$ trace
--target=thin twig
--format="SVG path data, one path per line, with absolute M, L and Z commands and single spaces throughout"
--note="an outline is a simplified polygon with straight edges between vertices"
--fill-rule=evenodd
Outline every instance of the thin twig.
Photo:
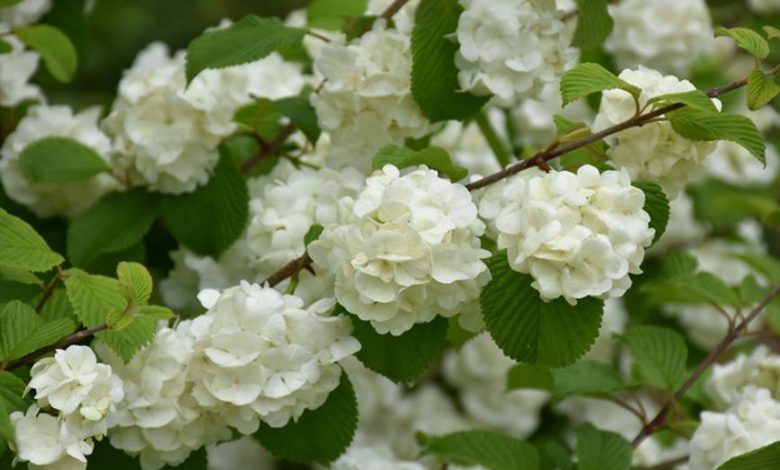
M 286 141 L 296 130 L 296 126 L 291 122 L 281 129 L 278 135 L 269 143 L 261 142 L 260 147 L 256 153 L 240 165 L 240 169 L 241 173 L 246 174 L 256 165 L 266 158 L 278 154 L 282 146 Z
M 58 265 L 54 276 L 44 288 L 42 295 L 35 307 L 36 312 L 40 313 L 48 300 L 49 300 L 57 286 L 62 279 L 61 276 L 61 271 Z
M 81 341 L 90 337 L 96 333 L 107 329 L 108 325 L 103 324 L 80 330 L 52 345 L 47 346 L 32 352 L 15 361 L 8 364 L 2 369 L 10 371 L 27 364 L 34 362 L 40 357 L 48 353 L 57 349 L 61 349 Z
M 315 31 L 311 30 L 306 30 L 306 34 L 310 36 L 318 39 L 322 41 L 327 43 L 331 42 L 331 39 Z
M 385 18 L 383 19 L 389 20 L 410 0 L 395 0 L 392 4 L 388 6 L 380 16 L 380 18 Z
M 270 276 L 260 284 L 268 284 L 272 287 L 280 283 L 289 277 L 296 276 L 301 270 L 311 267 L 312 261 L 306 252 L 302 256 L 290 262 L 278 271 Z

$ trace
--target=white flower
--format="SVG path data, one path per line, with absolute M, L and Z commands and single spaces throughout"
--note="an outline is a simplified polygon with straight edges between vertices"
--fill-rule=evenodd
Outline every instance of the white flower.
M 710 470 L 716 468 L 729 459 L 775 442 L 780 434 L 780 403 L 772 398 L 768 390 L 749 386 L 743 392 L 733 406 L 723 413 L 704 411 L 700 417 L 701 423 L 690 441 L 690 454 L 689 465 L 691 470 Z
M 420 138 L 430 132 L 431 126 L 413 99 L 411 93 L 411 54 L 409 37 L 394 30 L 382 29 L 380 25 L 347 46 L 333 42 L 323 45 L 314 63 L 315 69 L 326 81 L 320 91 L 311 95 L 311 103 L 315 108 L 321 128 L 331 134 L 332 146 L 326 160 L 330 166 L 338 168 L 349 165 L 366 171 L 375 152 L 387 144 L 402 144 L 406 138 Z
M 103 125 L 114 137 L 115 163 L 120 174 L 155 191 L 175 194 L 192 191 L 199 185 L 206 183 L 219 158 L 217 144 L 236 129 L 236 124 L 232 122 L 233 115 L 240 106 L 250 103 L 254 96 L 276 99 L 297 94 L 305 82 L 296 67 L 286 63 L 275 53 L 259 61 L 235 67 L 204 71 L 185 89 L 185 51 L 180 51 L 171 57 L 166 46 L 160 43 L 153 43 L 138 55 L 132 67 L 126 71 L 119 85 L 119 95 Z
M 762 13 L 770 13 L 780 11 L 780 0 L 748 0 L 748 4 L 751 10 Z
M 430 141 L 431 146 L 440 146 L 449 152 L 454 163 L 467 169 L 470 174 L 485 176 L 499 171 L 501 168 L 490 146 L 476 123 L 465 124 L 459 121 L 450 121 L 440 133 L 434 135 Z M 489 114 L 491 123 L 498 129 L 503 129 L 504 119 L 500 111 L 492 108 Z
M 0 34 L 5 33 L 17 28 L 36 22 L 52 7 L 52 0 L 23 0 L 17 4 L 9 7 L 0 8 Z
M 516 103 L 519 99 L 536 97 L 544 84 L 553 82 L 577 57 L 576 50 L 570 47 L 570 35 L 561 19 L 562 12 L 556 10 L 555 0 L 460 0 L 466 10 L 460 15 L 456 35 L 460 47 L 456 56 L 456 65 L 460 70 L 458 76 L 461 88 L 478 95 L 494 94 L 496 103 L 508 106 Z
M 643 65 L 669 73 L 687 75 L 691 65 L 701 54 L 708 53 L 713 50 L 714 37 L 709 10 L 704 0 L 655 0 L 651 2 L 643 0 L 626 0 L 610 7 L 610 13 L 615 23 L 614 29 L 604 47 L 614 55 L 619 68 L 631 68 Z
M 97 122 L 100 112 L 99 108 L 91 108 L 75 114 L 69 107 L 40 105 L 30 108 L 15 130 L 8 136 L 0 150 L 0 179 L 6 192 L 10 198 L 24 205 L 41 217 L 47 217 L 55 215 L 73 217 L 88 207 L 110 190 L 116 188 L 116 182 L 109 174 L 100 174 L 85 180 L 66 183 L 32 183 L 23 176 L 19 160 L 21 152 L 31 143 L 47 137 L 63 137 L 73 139 L 95 151 L 102 158 L 108 162 L 111 145 L 110 140 L 97 128 Z
M 715 364 L 712 369 L 712 373 L 706 385 L 707 393 L 713 400 L 718 409 L 725 409 L 735 404 L 740 398 L 744 389 L 751 385 L 769 390 L 774 400 L 780 401 L 780 356 L 772 353 L 764 346 L 759 346 L 750 355 L 740 354 L 733 360 L 725 364 Z
M 21 42 L 15 36 L 7 35 L 2 39 L 12 46 L 11 51 L 0 55 L 0 106 L 13 107 L 26 100 L 43 100 L 43 94 L 37 86 L 28 83 L 38 66 L 39 56 L 36 52 L 25 49 Z M 0 16 L 4 9 L 0 9 Z
M 204 409 L 220 414 L 231 425 L 246 435 L 257 429 L 261 420 L 273 427 L 282 427 L 291 419 L 297 419 L 305 410 L 320 407 L 339 382 L 340 370 L 337 362 L 359 350 L 359 342 L 350 336 L 351 325 L 347 317 L 327 315 L 334 302 L 326 300 L 314 303 L 304 310 L 301 298 L 282 294 L 271 288 L 243 282 L 238 286 L 221 291 L 204 291 L 198 296 L 209 312 L 193 320 L 192 331 L 195 338 L 193 366 L 194 396 Z
M 412 32 L 416 10 L 419 5 L 419 0 L 411 0 L 393 15 L 392 20 L 395 28 L 401 33 L 405 35 L 410 36 Z M 393 2 L 393 0 L 369 0 L 367 5 L 365 14 L 369 16 L 380 16 Z
M 39 408 L 33 404 L 26 413 L 18 412 L 11 413 L 10 420 L 14 429 L 14 439 L 12 443 L 19 461 L 28 462 L 30 469 L 43 470 L 84 470 L 87 465 L 86 456 L 92 453 L 93 447 L 92 441 L 84 439 L 77 433 L 70 429 L 67 424 L 56 417 L 45 413 L 39 414 Z
M 336 274 L 336 298 L 349 311 L 371 324 L 379 332 L 400 335 L 418 323 L 430 322 L 437 315 L 454 316 L 460 305 L 478 297 L 480 287 L 488 281 L 489 274 L 482 260 L 490 254 L 480 248 L 479 236 L 484 232 L 484 224 L 477 219 L 477 210 L 466 188 L 439 177 L 436 172 L 423 167 L 402 176 L 396 167 L 388 165 L 369 178 L 352 206 L 352 219 L 348 223 L 325 230 L 319 239 L 309 246 L 309 253 L 316 264 Z
M 606 139 L 610 147 L 608 154 L 613 166 L 626 168 L 633 180 L 659 184 L 671 198 L 675 197 L 685 185 L 701 172 L 704 160 L 715 148 L 715 144 L 708 142 L 694 142 L 676 133 L 669 122 L 656 122 L 628 129 Z M 618 77 L 642 90 L 639 100 L 640 106 L 644 106 L 650 98 L 664 94 L 685 92 L 695 90 L 695 86 L 686 80 L 680 80 L 670 75 L 664 76 L 657 71 L 640 66 L 638 70 L 624 70 Z M 632 95 L 622 90 L 614 89 L 603 92 L 600 108 L 593 127 L 596 132 L 631 118 L 635 112 L 635 105 Z M 721 103 L 713 100 L 717 107 Z
M 460 401 L 466 413 L 480 425 L 504 430 L 522 438 L 529 436 L 538 426 L 540 419 L 540 409 L 548 400 L 548 393 L 539 390 L 521 389 L 508 391 L 506 387 L 506 377 L 509 370 L 516 363 L 505 356 L 489 336 L 484 333 L 465 343 L 458 352 L 450 352 L 444 357 L 443 372 L 447 381 L 458 388 Z
M 420 463 L 412 461 L 403 461 L 397 458 L 389 447 L 381 445 L 371 446 L 353 445 L 336 461 L 328 467 L 331 470 L 427 470 L 429 468 Z
M 707 158 L 706 167 L 708 174 L 721 180 L 737 184 L 769 184 L 774 180 L 780 168 L 780 157 L 772 144 L 766 147 L 766 168 L 748 150 L 736 143 L 728 141 L 720 141 L 717 145 L 713 153 Z
M 641 273 L 640 265 L 644 257 L 644 250 L 652 241 L 654 230 L 649 227 L 650 216 L 644 211 L 644 192 L 633 186 L 626 171 L 606 171 L 600 174 L 594 166 L 586 165 L 579 168 L 576 174 L 568 171 L 526 171 L 511 179 L 503 186 L 500 203 L 488 205 L 489 209 L 500 208 L 494 222 L 499 233 L 497 241 L 499 248 L 507 248 L 509 264 L 516 271 L 530 274 L 534 279 L 532 286 L 539 291 L 543 300 L 563 297 L 571 304 L 584 297 L 593 296 L 605 298 L 621 296 L 631 285 L 629 274 Z M 496 213 L 493 209 L 483 216 L 490 217 Z
M 267 470 L 275 468 L 273 456 L 261 446 L 257 440 L 251 437 L 247 436 L 237 440 L 207 447 L 208 465 L 209 470 L 244 470 L 249 468 L 259 470 Z

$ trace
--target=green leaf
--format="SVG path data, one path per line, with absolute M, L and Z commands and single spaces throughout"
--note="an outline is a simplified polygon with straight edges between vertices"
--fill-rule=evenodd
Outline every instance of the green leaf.
M 578 470 L 630 470 L 633 452 L 631 444 L 618 434 L 597 429 L 590 424 L 584 424 L 578 428 L 576 450 L 578 465 Z
M 768 279 L 772 284 L 776 284 L 780 283 L 780 261 L 773 257 L 762 254 L 737 254 L 734 256 L 748 264 Z
M 434 360 L 442 354 L 447 346 L 447 335 L 448 323 L 444 317 L 438 317 L 430 322 L 417 325 L 400 336 L 394 336 L 389 334 L 381 335 L 369 324 L 352 316 L 353 330 L 352 334 L 361 344 L 361 349 L 355 356 L 368 368 L 387 377 L 395 382 L 404 383 L 413 383 L 422 376 Z
M 116 332 L 124 329 L 131 325 L 134 322 L 135 318 L 133 315 L 126 314 L 123 312 L 116 310 L 111 310 L 106 316 L 106 323 L 109 329 Z
M 310 102 L 309 97 L 312 89 L 306 88 L 301 95 L 282 99 L 274 102 L 275 109 L 284 116 L 288 117 L 295 126 L 304 133 L 306 137 L 312 144 L 316 144 L 321 132 L 316 113 Z
M 752 110 L 758 109 L 764 106 L 774 99 L 780 92 L 780 86 L 770 79 L 760 70 L 753 70 L 748 74 L 747 99 L 748 108 Z
M 172 318 L 176 316 L 174 312 L 167 307 L 152 305 L 143 305 L 137 307 L 136 312 L 140 315 L 144 315 L 152 318 L 156 320 L 166 320 Z
M 766 35 L 768 39 L 772 40 L 773 39 L 780 39 L 780 29 L 777 28 L 769 25 L 766 25 L 762 27 L 762 28 Z
M 634 185 L 643 191 L 645 195 L 645 203 L 643 208 L 650 216 L 650 222 L 649 226 L 655 230 L 653 242 L 656 242 L 665 231 L 670 217 L 670 208 L 669 201 L 661 187 L 653 183 L 634 183 Z
M 507 356 L 518 361 L 553 367 L 564 367 L 574 362 L 588 350 L 598 336 L 603 308 L 603 301 L 592 298 L 580 299 L 574 307 L 561 298 L 547 302 L 543 301 L 536 290 L 531 286 L 532 278 L 528 275 L 515 272 L 509 267 L 506 252 L 501 250 L 486 261 L 492 273 L 492 279 L 481 293 L 480 302 L 487 329 L 497 344 Z
M 78 60 L 76 50 L 69 38 L 57 28 L 48 25 L 41 24 L 14 29 L 14 33 L 20 41 L 40 54 L 48 70 L 55 79 L 61 82 L 69 82 L 76 72 Z
M 12 359 L 10 356 L 15 347 L 33 332 L 42 322 L 32 307 L 17 300 L 7 303 L 0 311 L 0 357 L 6 361 Z
M 696 304 L 707 303 L 724 307 L 728 306 L 737 307 L 742 306 L 739 298 L 728 285 L 711 273 L 705 272 L 697 272 L 677 275 L 647 282 L 639 289 L 657 303 L 681 303 Z
M 187 48 L 186 63 L 186 77 L 188 83 L 204 69 L 218 69 L 257 61 L 284 47 L 291 47 L 301 43 L 306 30 L 286 26 L 278 18 L 263 18 L 251 15 L 246 16 L 236 23 L 226 28 L 208 32 L 194 39 Z
M 698 264 L 697 259 L 692 255 L 683 251 L 674 251 L 665 256 L 662 262 L 660 273 L 663 278 L 673 277 L 678 275 L 695 274 Z
M 60 255 L 52 251 L 41 236 L 37 234 L 31 226 L 21 219 L 9 214 L 0 207 L 0 265 L 35 272 L 41 272 L 46 271 L 57 265 L 61 264 L 64 260 Z
M 6 371 L 0 371 L 0 402 L 4 402 L 10 407 L 9 411 L 24 410 L 27 404 L 24 397 L 26 385 L 23 381 L 11 373 Z
M 553 375 L 549 369 L 529 364 L 522 363 L 518 363 L 509 370 L 507 374 L 507 389 L 509 390 L 525 388 L 528 389 L 551 390 L 553 387 Z
M 770 49 L 768 42 L 758 33 L 751 29 L 742 27 L 728 28 L 719 27 L 715 29 L 715 36 L 729 36 L 736 42 L 737 46 L 759 59 L 764 59 L 769 55 Z
M 573 395 L 604 396 L 616 391 L 627 387 L 620 374 L 614 367 L 597 361 L 585 359 L 565 368 L 553 372 L 552 400 L 559 401 Z
M 667 328 L 652 326 L 639 326 L 629 329 L 622 339 L 629 347 L 640 378 L 647 384 L 666 391 L 673 391 L 685 380 L 688 351 L 685 340 L 679 333 Z
M 780 441 L 774 443 L 732 458 L 717 468 L 717 470 L 776 470 L 780 459 Z
M 322 226 L 318 224 L 314 224 L 308 230 L 304 237 L 304 244 L 307 248 L 310 243 L 311 243 L 319 238 L 323 230 Z
M 153 288 L 153 283 L 152 278 L 148 271 L 143 265 L 133 262 L 120 262 L 117 267 L 117 275 L 119 282 L 127 286 L 132 294 L 132 299 L 138 304 L 146 304 L 149 300 L 151 296 Z
M 76 322 L 70 318 L 60 318 L 46 322 L 40 322 L 36 328 L 13 348 L 7 357 L 8 360 L 14 360 L 45 347 L 56 343 L 74 332 L 77 328 Z
M 83 180 L 110 169 L 107 163 L 91 148 L 73 139 L 62 137 L 48 137 L 36 141 L 28 145 L 21 151 L 19 163 L 23 174 L 29 181 L 37 183 L 63 183 Z
M 343 28 L 348 19 L 361 16 L 365 13 L 368 2 L 367 0 L 314 0 L 308 5 L 307 14 L 308 25 L 312 28 L 316 28 L 328 30 L 339 31 Z
M 134 316 L 132 322 L 128 325 L 124 325 L 121 331 L 104 331 L 96 334 L 96 337 L 108 345 L 125 362 L 130 361 L 135 354 L 144 346 L 148 344 L 153 340 L 156 330 L 156 319 L 151 317 L 141 316 Z
M 560 163 L 562 168 L 569 169 L 573 169 L 586 164 L 590 164 L 602 169 L 607 159 L 607 145 L 603 140 L 599 140 L 588 145 L 567 153 L 560 157 Z M 564 117 L 559 115 L 555 115 L 554 120 L 560 143 L 567 143 L 575 139 L 584 138 L 593 134 L 585 123 L 579 122 L 573 122 Z
M 489 97 L 478 97 L 461 91 L 458 79 L 458 71 L 455 65 L 455 56 L 459 45 L 449 37 L 456 31 L 459 17 L 463 10 L 457 0 L 422 0 L 416 11 L 414 28 L 412 34 L 412 66 L 411 89 L 414 99 L 424 114 L 433 122 L 453 119 L 463 120 L 475 115 L 487 101 Z
M 675 131 L 682 136 L 695 141 L 712 141 L 723 140 L 735 142 L 753 154 L 761 163 L 765 165 L 765 145 L 763 137 L 754 124 L 749 118 L 740 115 L 727 113 L 712 113 L 690 108 L 684 108 L 669 113 L 666 115 Z
M 535 448 L 524 441 L 493 431 L 463 431 L 436 437 L 432 437 L 424 450 L 424 454 L 435 455 L 449 462 L 461 465 L 479 465 L 491 470 L 539 470 L 539 455 Z
M 693 90 L 691 91 L 659 95 L 649 99 L 647 103 L 650 104 L 662 104 L 666 105 L 676 103 L 682 103 L 689 107 L 703 111 L 716 113 L 718 110 L 710 97 L 702 91 L 698 90 Z
M 390 163 L 400 169 L 413 166 L 421 165 L 425 165 L 432 169 L 436 170 L 441 176 L 449 177 L 451 181 L 458 181 L 464 178 L 468 175 L 468 171 L 464 168 L 456 165 L 451 160 L 448 152 L 442 148 L 438 147 L 431 147 L 418 151 L 413 150 L 392 145 L 388 145 L 381 148 L 374 157 L 372 161 L 372 170 L 378 170 Z
M 50 321 L 62 318 L 69 318 L 75 320 L 76 318 L 67 296 L 65 288 L 57 288 L 53 293 L 42 309 L 39 313 L 40 317 L 47 321 Z
M 459 350 L 466 343 L 477 335 L 477 333 L 464 329 L 461 324 L 458 317 L 452 317 L 448 319 L 448 326 L 446 335 L 447 341 L 455 350 Z
M 0 266 L 0 281 L 6 281 L 17 282 L 22 284 L 39 286 L 43 285 L 42 281 L 35 274 L 23 269 L 5 266 Z
M 255 436 L 263 447 L 277 457 L 294 462 L 301 463 L 317 462 L 326 464 L 338 458 L 349 446 L 352 441 L 357 428 L 358 416 L 357 403 L 352 384 L 346 374 L 342 372 L 339 386 L 330 393 L 325 403 L 317 409 L 305 411 L 297 421 L 291 421 L 283 428 L 272 428 L 263 422 Z
M 273 101 L 263 98 L 258 98 L 254 102 L 241 107 L 235 112 L 233 120 L 247 129 L 256 133 L 265 140 L 270 141 L 278 134 L 282 127 L 281 122 L 282 114 L 276 107 Z
M 0 39 L 0 55 L 9 53 L 9 52 L 13 51 L 13 46 L 8 42 L 2 39 Z
M 174 237 L 191 250 L 199 254 L 217 257 L 239 237 L 245 228 L 248 217 L 249 196 L 246 182 L 233 165 L 229 157 L 224 151 L 213 175 L 207 184 L 198 188 L 194 192 L 175 196 L 164 196 L 162 203 L 162 213 L 163 219 Z
M 125 192 L 109 193 L 86 211 L 75 218 L 68 228 L 67 239 L 68 257 L 75 266 L 83 266 L 103 254 L 119 251 L 138 243 L 148 231 L 158 214 L 158 197 L 139 188 Z
M 19 3 L 24 0 L 0 0 L 0 8 L 4 8 L 13 6 Z
M 600 65 L 595 63 L 581 63 L 562 75 L 560 88 L 563 107 L 569 103 L 594 93 L 610 89 L 621 89 L 629 93 L 634 97 L 638 97 L 641 92 L 639 88 L 619 78 L 611 72 Z
M 608 0 L 577 0 L 578 12 L 576 30 L 572 41 L 572 45 L 581 49 L 592 49 L 600 47 L 610 34 L 614 26 L 614 22 L 608 11 Z

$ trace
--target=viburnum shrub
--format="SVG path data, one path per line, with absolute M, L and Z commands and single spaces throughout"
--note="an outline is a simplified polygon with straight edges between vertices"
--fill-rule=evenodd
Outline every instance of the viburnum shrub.
M 282 469 L 391 470 L 462 469 L 521 470 L 775 470 L 780 467 L 780 161 L 776 146 L 780 144 L 780 1 L 733 2 L 694 0 L 316 0 L 282 18 L 247 15 L 213 24 L 181 51 L 153 41 L 125 68 L 109 107 L 72 106 L 67 85 L 86 63 L 83 21 L 93 1 L 0 0 L 0 467 L 36 470 Z

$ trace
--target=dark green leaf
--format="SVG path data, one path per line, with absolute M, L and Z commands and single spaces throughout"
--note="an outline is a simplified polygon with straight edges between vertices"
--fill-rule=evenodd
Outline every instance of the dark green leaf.
M 578 11 L 576 28 L 572 43 L 576 47 L 583 49 L 591 49 L 600 47 L 610 34 L 614 26 L 614 22 L 608 11 L 608 0 L 577 0 Z
M 0 8 L 4 8 L 13 6 L 19 3 L 24 0 L 0 0 Z
M 634 183 L 634 185 L 643 191 L 645 195 L 645 200 L 644 209 L 650 216 L 650 225 L 655 231 L 653 242 L 657 241 L 665 231 L 670 217 L 670 205 L 665 193 L 658 184 L 648 183 Z
M 728 28 L 719 27 L 715 29 L 715 36 L 729 36 L 736 42 L 737 46 L 759 59 L 764 59 L 769 55 L 770 49 L 768 42 L 758 33 L 751 29 L 742 27 Z
M 752 110 L 758 109 L 766 105 L 776 97 L 780 92 L 780 86 L 770 79 L 760 70 L 752 70 L 748 75 L 747 98 L 748 108 Z
M 597 429 L 588 423 L 578 427 L 576 451 L 578 464 L 578 470 L 630 470 L 633 452 L 631 444 L 618 434 Z
M 27 404 L 24 397 L 26 385 L 23 381 L 11 373 L 6 371 L 0 371 L 0 402 L 3 402 L 8 405 L 9 411 L 25 410 Z
M 580 63 L 562 76 L 560 87 L 562 102 L 564 106 L 571 102 L 587 96 L 594 93 L 610 89 L 621 89 L 636 97 L 642 92 L 639 88 L 624 81 L 602 66 L 594 63 Z
M 774 443 L 730 459 L 716 470 L 776 470 L 780 461 L 780 441 Z
M 11 301 L 4 306 L 0 311 L 0 359 L 7 361 L 11 359 L 11 354 L 18 344 L 19 344 L 35 330 L 42 322 L 32 307 L 19 301 Z
M 507 378 L 507 390 L 526 388 L 544 390 L 551 390 L 553 386 L 553 373 L 548 369 L 530 364 L 520 363 L 514 366 L 508 371 Z
M 451 181 L 458 181 L 464 178 L 468 175 L 468 171 L 464 168 L 456 165 L 451 160 L 448 152 L 442 148 L 438 147 L 431 147 L 418 151 L 413 150 L 392 145 L 388 145 L 381 148 L 372 160 L 372 170 L 380 170 L 384 165 L 391 164 L 400 169 L 413 166 L 421 165 L 425 165 L 432 169 L 436 170 L 441 176 L 449 177 Z
M 573 395 L 604 396 L 614 391 L 622 389 L 626 386 L 619 372 L 611 366 L 600 362 L 585 359 L 565 368 L 553 372 L 554 385 L 552 391 L 553 400 L 559 401 Z
M 0 207 L 0 265 L 35 272 L 40 272 L 48 270 L 64 261 L 60 255 L 52 251 L 41 236 L 37 234 L 31 226 L 21 219 L 9 214 Z
M 676 111 L 671 112 L 666 115 L 676 132 L 684 137 L 696 141 L 712 141 L 723 140 L 735 142 L 746 149 L 758 159 L 761 163 L 765 165 L 765 145 L 763 137 L 751 120 L 744 116 L 726 113 L 711 113 L 687 107 Z
M 464 431 L 431 438 L 424 451 L 425 454 L 435 455 L 449 462 L 461 465 L 479 465 L 491 470 L 539 470 L 539 455 L 535 448 L 524 441 L 493 431 Z
M 293 124 L 304 133 L 306 137 L 312 144 L 316 144 L 321 132 L 319 126 L 316 113 L 310 102 L 309 97 L 311 90 L 307 88 L 301 95 L 279 100 L 274 103 L 274 107 L 284 116 L 288 117 Z
M 23 174 L 29 181 L 37 183 L 63 183 L 83 180 L 110 169 L 107 163 L 91 148 L 73 139 L 62 137 L 48 137 L 36 141 L 28 145 L 21 151 L 19 163 Z
M 629 329 L 622 339 L 629 347 L 640 378 L 647 384 L 666 391 L 671 391 L 677 388 L 685 378 L 688 352 L 685 340 L 679 333 L 667 328 L 652 326 L 640 326 Z
M 40 24 L 15 29 L 14 34 L 25 44 L 29 47 L 36 50 L 41 56 L 48 70 L 55 79 L 61 82 L 67 82 L 71 80 L 76 72 L 78 60 L 76 50 L 69 38 L 58 29 L 48 25 Z
M 13 46 L 8 42 L 2 39 L 0 39 L 0 55 L 9 53 L 9 52 L 13 51 Z
M 313 28 L 337 31 L 340 31 L 349 18 L 359 17 L 365 13 L 368 2 L 367 0 L 314 0 L 308 5 L 307 12 L 308 25 Z

